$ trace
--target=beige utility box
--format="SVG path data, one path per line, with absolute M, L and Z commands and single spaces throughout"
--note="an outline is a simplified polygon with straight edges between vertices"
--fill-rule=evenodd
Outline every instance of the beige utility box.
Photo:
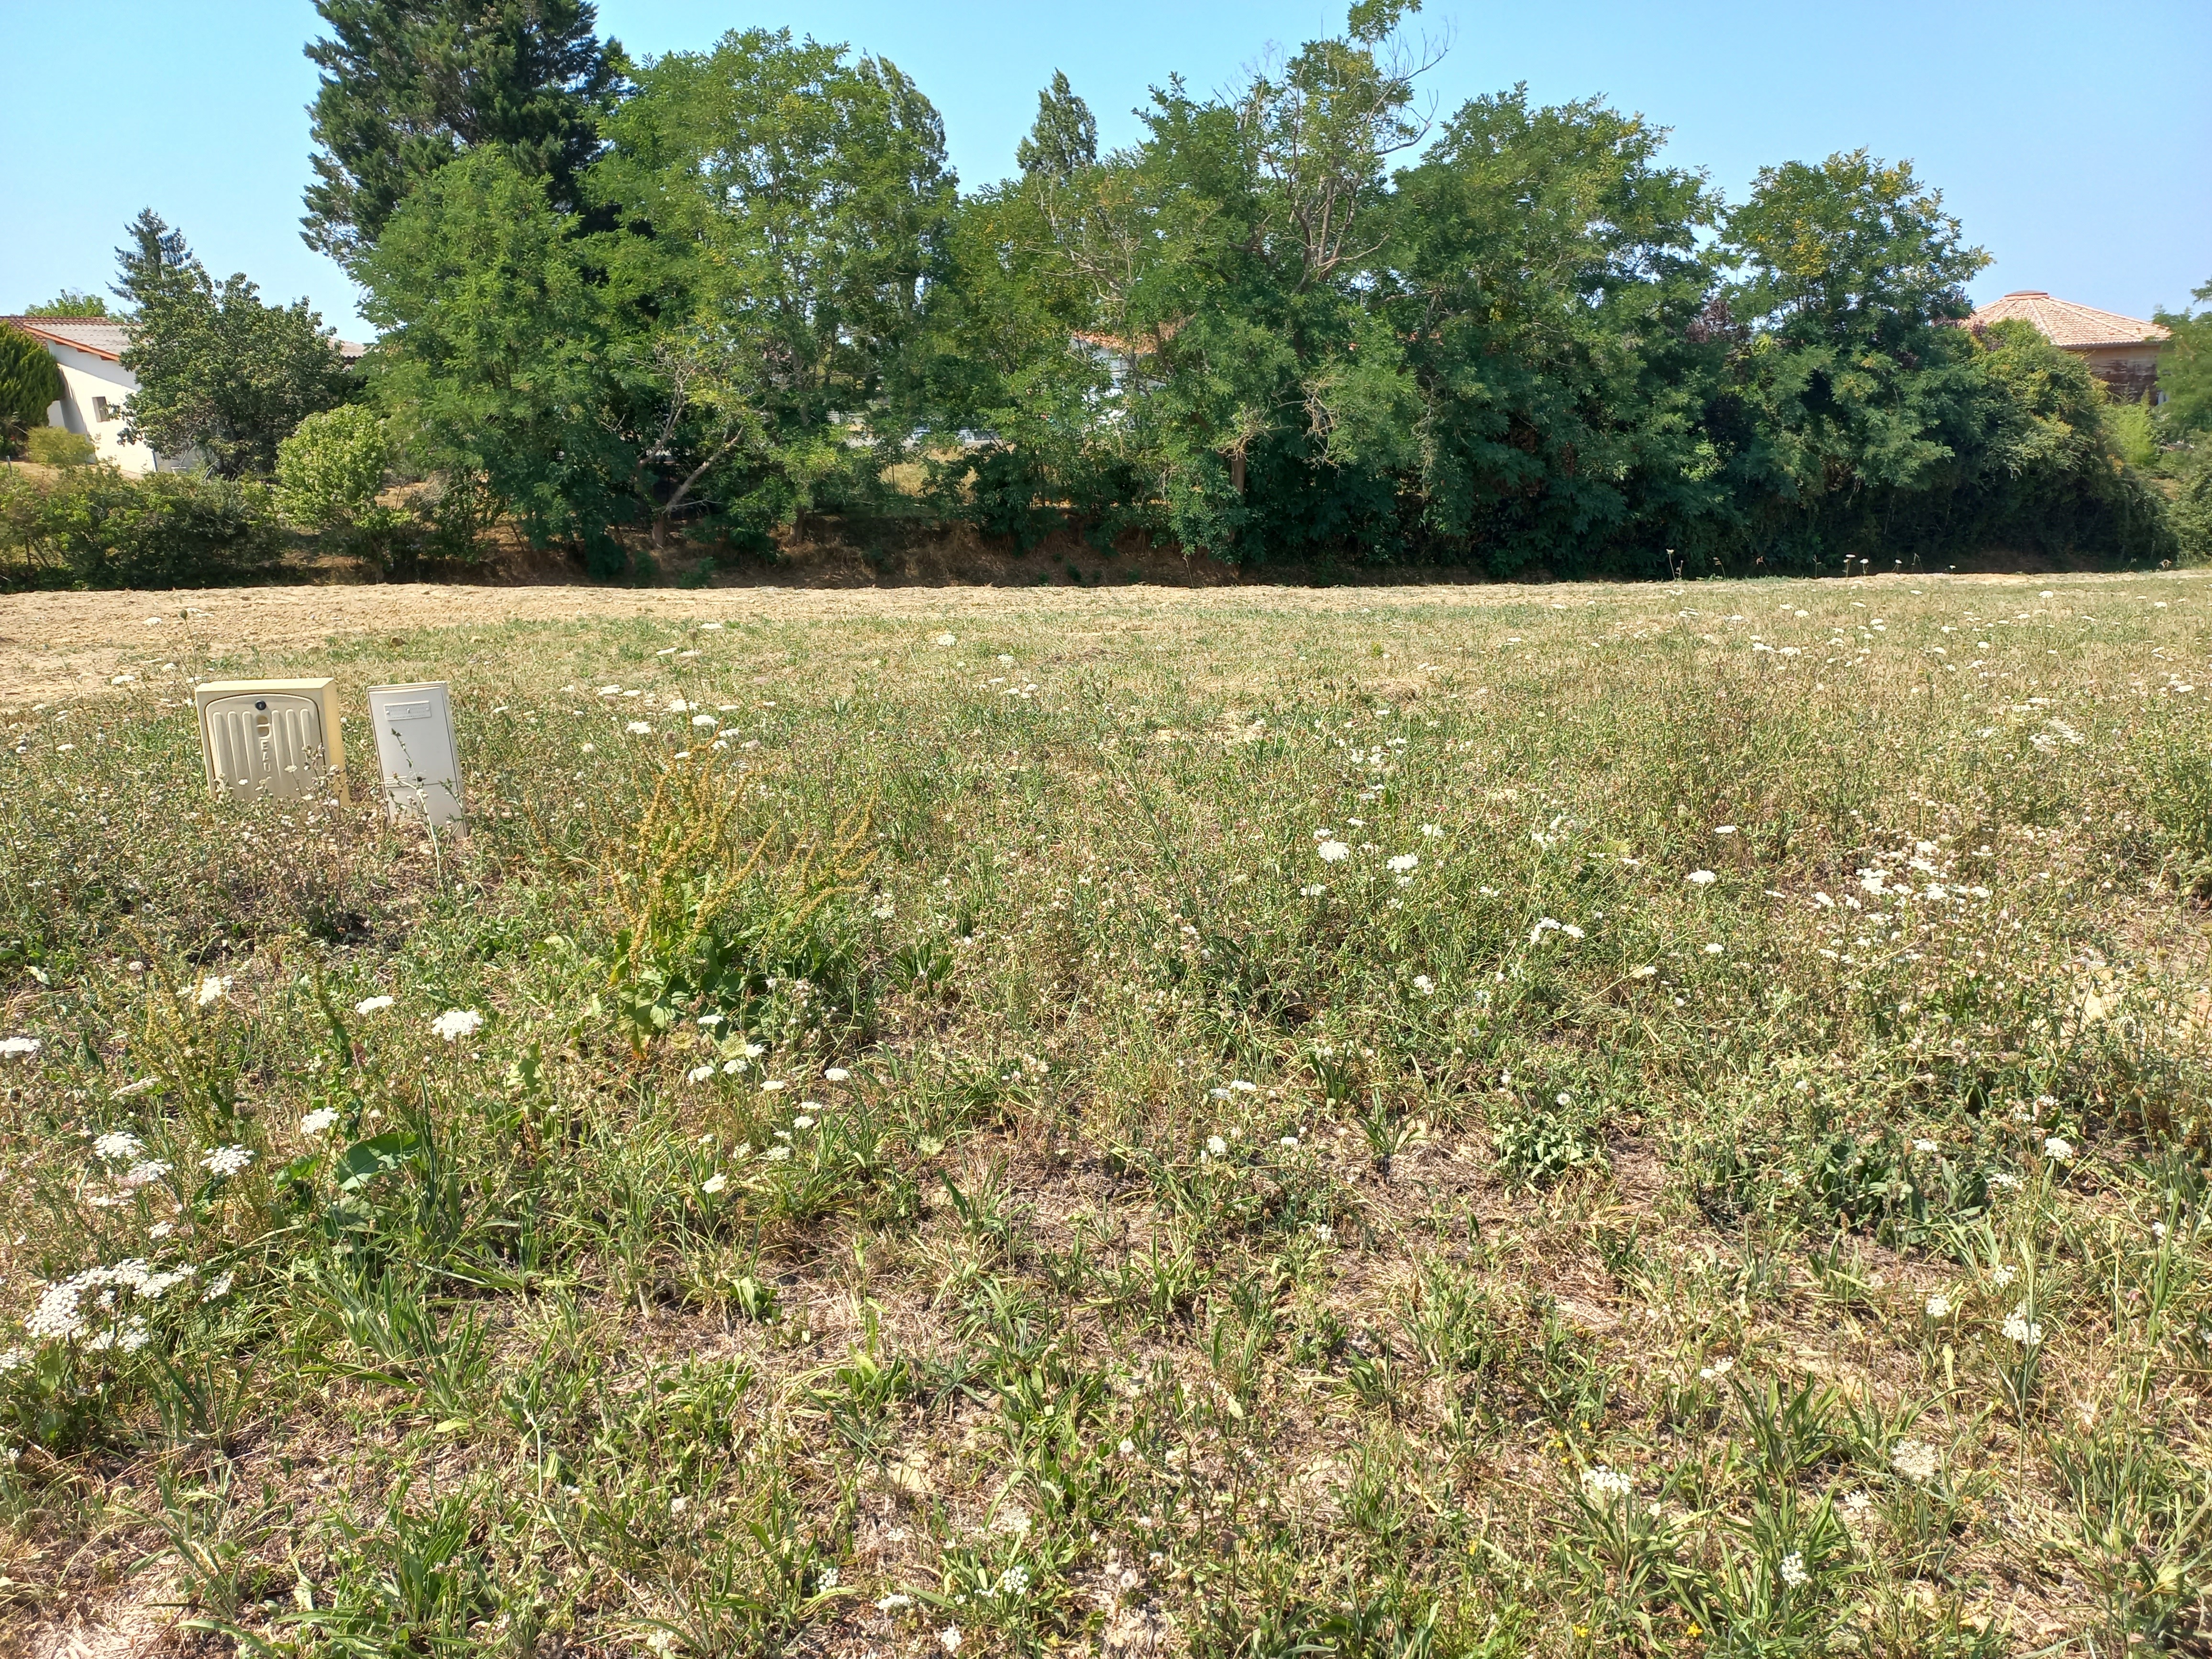
M 258 795 L 279 799 L 311 796 L 327 786 L 344 798 L 344 755 L 335 682 L 328 678 L 204 682 L 195 689 L 195 701 L 209 778 L 216 791 L 236 799 Z

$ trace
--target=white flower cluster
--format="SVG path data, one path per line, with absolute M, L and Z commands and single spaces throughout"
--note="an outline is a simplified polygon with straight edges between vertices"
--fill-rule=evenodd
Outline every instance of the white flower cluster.
M 42 1046 L 39 1039 L 28 1036 L 16 1036 L 0 1039 L 0 1058 L 26 1058 L 36 1054 Z
M 137 1158 L 144 1152 L 143 1144 L 136 1134 L 125 1131 L 112 1131 L 102 1134 L 93 1142 L 93 1149 L 96 1155 L 110 1162 L 123 1162 Z
M 453 1042 L 475 1033 L 482 1026 L 483 1016 L 475 1010 L 448 1010 L 434 1018 L 431 1023 L 432 1033 L 444 1041 Z
M 232 1145 L 212 1150 L 199 1161 L 216 1177 L 225 1177 L 240 1173 L 250 1165 L 256 1155 L 252 1149 L 240 1145 Z
M 1627 1474 L 1604 1465 L 1599 1465 L 1583 1471 L 1581 1482 L 1586 1492 L 1604 1501 L 1627 1498 L 1634 1490 L 1634 1480 Z
M 2006 1339 L 2026 1349 L 2032 1349 L 2040 1345 L 2043 1334 L 2041 1324 L 2029 1318 L 2029 1304 L 2023 1302 L 2007 1317 L 2002 1333 Z
M 1940 1468 L 1940 1455 L 1934 1447 L 1916 1440 L 1900 1440 L 1892 1448 L 1891 1461 L 1893 1468 L 1904 1478 L 1919 1484 L 1924 1484 L 1935 1479 Z
M 1805 1566 L 1802 1552 L 1793 1551 L 1784 1556 L 1779 1564 L 1779 1575 L 1784 1585 L 1793 1589 L 1801 1587 L 1809 1582 L 1809 1575 Z
M 97 1266 L 46 1286 L 24 1326 L 33 1342 L 72 1341 L 86 1337 L 93 1324 L 84 1304 L 88 1293 L 100 1292 L 99 1305 L 112 1306 L 114 1291 L 122 1289 L 148 1301 L 159 1301 L 172 1287 L 196 1275 L 198 1269 L 187 1263 L 167 1270 L 156 1269 L 143 1259 L 131 1259 L 110 1266 Z M 133 1352 L 150 1339 L 143 1320 L 134 1316 L 90 1336 L 84 1346 L 97 1351 L 115 1347 Z

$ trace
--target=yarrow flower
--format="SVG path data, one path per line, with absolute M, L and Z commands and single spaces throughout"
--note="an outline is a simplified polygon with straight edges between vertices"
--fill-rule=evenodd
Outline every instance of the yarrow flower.
M 633 735 L 650 735 L 653 729 L 648 722 L 642 720 L 631 720 L 626 724 L 625 732 Z
M 2071 1162 L 2075 1154 L 2074 1146 L 2062 1137 L 2047 1137 L 2043 1145 L 2044 1154 L 2056 1162 L 2063 1164 Z
M 1805 1567 L 1802 1552 L 1793 1551 L 1784 1556 L 1779 1565 L 1779 1575 L 1784 1583 L 1791 1588 L 1798 1588 L 1809 1582 L 1809 1575 Z
M 167 1161 L 155 1159 L 143 1161 L 134 1164 L 118 1178 L 118 1184 L 127 1188 L 134 1188 L 150 1184 L 170 1173 L 172 1166 Z
M 234 977 L 229 975 L 210 975 L 199 981 L 193 996 L 197 1006 L 206 1007 L 221 1000 L 228 993 L 234 982 Z
M 708 1194 L 718 1194 L 725 1189 L 727 1185 L 726 1176 L 718 1171 L 708 1178 L 702 1185 L 702 1190 Z
M 1946 1294 L 1936 1292 L 1929 1297 L 1924 1307 L 1928 1318 L 1939 1321 L 1948 1318 L 1954 1311 L 1954 1305 Z
M 2017 1268 L 2013 1264 L 2000 1264 L 1992 1269 L 1990 1275 L 1991 1281 L 1996 1287 L 2002 1288 L 2010 1285 L 2017 1276 Z
M 1228 1150 L 1226 1141 L 1218 1134 L 1208 1135 L 1206 1144 L 1207 1153 L 1215 1158 L 1224 1157 Z
M 1352 849 L 1346 842 L 1337 840 L 1322 840 L 1316 847 L 1317 856 L 1324 862 L 1332 863 L 1345 860 L 1350 857 Z
M 1940 1468 L 1940 1457 L 1935 1448 L 1919 1441 L 1907 1439 L 1899 1442 L 1892 1449 L 1891 1462 L 1893 1468 L 1904 1478 L 1924 1485 L 1935 1478 Z
M 312 1136 L 319 1136 L 329 1130 L 338 1121 L 338 1113 L 332 1108 L 321 1108 L 305 1115 L 301 1121 L 300 1127 L 302 1133 Z
M 849 1079 L 851 1073 L 846 1067 L 832 1066 L 825 1069 L 823 1075 L 825 1080 L 834 1083 L 842 1083 Z
M 1387 861 L 1387 867 L 1394 873 L 1405 873 L 1415 869 L 1419 862 L 1419 855 L 1410 854 L 1402 854 L 1390 857 Z
M 1429 995 L 1433 994 L 1435 988 L 1434 982 L 1427 974 L 1419 974 L 1414 976 L 1412 982 L 1415 988 L 1424 995 Z
M 393 1006 L 395 998 L 389 994 L 378 994 L 365 999 L 355 1004 L 355 1011 L 357 1016 L 365 1016 L 390 1008 Z
M 433 1034 L 451 1043 L 477 1031 L 483 1024 L 483 1015 L 475 1010 L 448 1010 L 434 1019 L 430 1024 Z
M 957 1654 L 963 1643 L 962 1633 L 957 1625 L 948 1626 L 938 1632 L 938 1640 L 948 1654 Z M 951 636 L 947 635 L 944 637 L 944 642 L 950 643 Z
M 1933 1140 L 1923 1138 L 1913 1141 L 1912 1149 L 1916 1153 L 1930 1154 L 1939 1152 L 1938 1144 Z
M 254 1160 L 256 1154 L 252 1149 L 240 1145 L 232 1145 L 212 1150 L 199 1160 L 202 1166 L 207 1169 L 216 1177 L 224 1177 L 241 1172 Z
M 111 1162 L 122 1162 L 137 1158 L 143 1152 L 143 1144 L 135 1134 L 126 1131 L 112 1131 L 100 1136 L 93 1144 L 93 1150 L 100 1158 Z

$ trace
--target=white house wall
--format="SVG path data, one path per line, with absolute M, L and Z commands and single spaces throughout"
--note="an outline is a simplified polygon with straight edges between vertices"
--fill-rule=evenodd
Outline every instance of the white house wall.
M 145 443 L 123 441 L 124 404 L 137 387 L 135 376 L 118 363 L 78 348 L 51 341 L 46 343 L 64 381 L 64 398 L 49 407 L 46 423 L 92 437 L 99 459 L 132 476 L 172 467 L 179 463 L 159 456 Z M 106 418 L 100 418 L 98 399 L 106 400 Z

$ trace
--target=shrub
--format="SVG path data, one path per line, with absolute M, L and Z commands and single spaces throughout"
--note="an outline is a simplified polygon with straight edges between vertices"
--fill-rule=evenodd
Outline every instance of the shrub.
M 389 460 L 390 444 L 383 422 L 374 411 L 360 404 L 308 415 L 278 447 L 276 504 L 286 520 L 313 532 L 357 530 L 373 519 Z
M 2176 534 L 2182 563 L 2201 565 L 2212 562 L 2212 444 L 2202 446 L 2182 473 L 2178 494 L 2167 514 Z
M 244 578 L 271 562 L 276 550 L 276 525 L 270 493 L 264 487 L 172 471 L 131 479 L 105 465 L 73 468 L 50 482 L 16 477 L 0 483 L 0 577 L 10 586 L 173 586 L 220 584 Z
M 49 466 L 67 467 L 88 465 L 97 459 L 97 446 L 89 436 L 49 425 L 31 428 L 25 439 L 26 458 L 35 463 Z

